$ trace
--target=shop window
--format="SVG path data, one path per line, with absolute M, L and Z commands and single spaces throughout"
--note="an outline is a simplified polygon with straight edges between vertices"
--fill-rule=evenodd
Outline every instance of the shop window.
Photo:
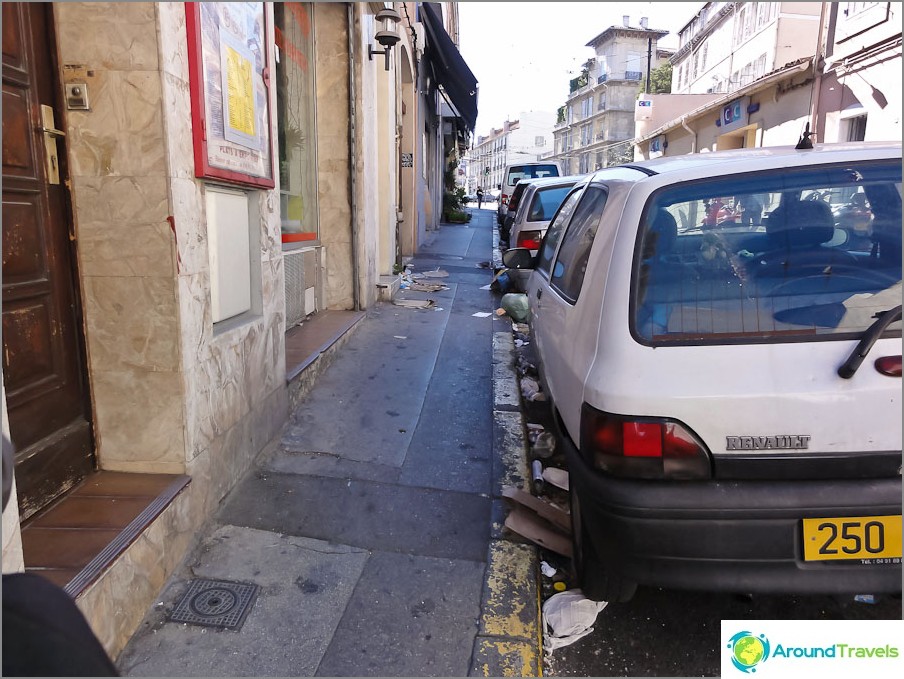
M 317 241 L 319 237 L 316 161 L 316 134 L 314 107 L 316 98 L 314 65 L 312 3 L 274 3 L 275 32 L 277 51 L 276 77 L 278 146 L 282 231 L 284 243 Z

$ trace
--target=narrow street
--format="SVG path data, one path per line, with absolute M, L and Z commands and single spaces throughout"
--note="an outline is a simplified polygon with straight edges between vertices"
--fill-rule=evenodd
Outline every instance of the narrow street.
M 227 497 L 193 554 L 169 583 L 119 660 L 122 673 L 134 676 L 306 676 L 464 676 L 469 673 L 478 632 L 491 527 L 493 464 L 492 332 L 510 321 L 472 314 L 495 310 L 493 293 L 483 289 L 492 278 L 485 264 L 491 250 L 492 212 L 476 211 L 470 225 L 445 225 L 413 261 L 413 271 L 446 270 L 448 290 L 432 293 L 400 291 L 398 298 L 435 300 L 435 307 L 421 310 L 382 303 L 369 313 L 290 418 L 278 446 L 263 453 L 256 466 Z M 239 632 L 181 624 L 167 619 L 193 577 L 255 584 L 261 587 Z

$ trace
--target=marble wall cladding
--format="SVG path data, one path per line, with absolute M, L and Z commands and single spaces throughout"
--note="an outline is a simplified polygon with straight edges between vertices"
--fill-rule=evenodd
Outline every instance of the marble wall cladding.
M 183 179 L 194 180 L 195 165 L 193 151 L 193 141 L 191 117 L 191 101 L 188 81 L 166 72 L 163 76 L 163 108 L 165 116 L 165 144 L 169 176 Z
M 203 520 L 202 514 L 197 510 L 198 505 L 190 484 L 116 561 L 99 579 L 79 595 L 76 602 L 109 655 L 115 658 L 124 647 L 160 591 L 183 558 Z
M 217 337 L 209 344 L 211 357 L 186 370 L 186 394 L 185 405 L 187 436 L 186 458 L 191 460 L 234 426 L 250 409 L 244 374 L 244 344 L 235 343 L 234 332 L 227 338 Z M 246 336 L 248 326 L 242 326 L 241 339 Z
M 91 367 L 94 372 L 116 372 L 125 370 L 174 371 L 179 370 L 179 320 L 172 278 L 103 276 L 84 278 L 84 302 L 89 353 Z
M 157 3 L 157 11 L 159 24 L 160 44 L 160 68 L 163 73 L 174 76 L 184 81 L 188 81 L 188 66 L 185 6 L 181 3 Z
M 156 473 L 183 473 L 185 468 L 185 447 L 183 425 L 183 379 L 177 372 L 155 372 L 139 368 L 111 371 L 93 371 L 92 380 L 95 404 L 95 421 L 99 448 L 103 453 L 98 457 L 101 468 L 111 470 Z
M 244 390 L 249 400 L 249 409 L 253 409 L 256 404 L 277 388 L 285 384 L 285 361 L 282 362 L 282 369 L 272 369 L 278 362 L 284 345 L 283 330 L 279 324 L 274 323 L 267 326 L 255 326 L 245 339 L 244 354 Z
M 83 276 L 142 277 L 172 277 L 174 250 L 172 230 L 168 222 L 135 224 L 84 221 L 79 224 L 80 269 Z
M 261 451 L 269 444 L 273 443 L 277 438 L 288 420 L 289 412 L 289 401 L 288 390 L 281 386 L 264 399 L 257 401 L 251 414 L 251 450 L 256 451 Z
M 183 370 L 190 371 L 202 361 L 210 358 L 210 342 L 212 335 L 212 315 L 210 293 L 209 271 L 205 271 L 197 274 L 179 276 L 177 280 L 180 311 L 180 329 L 181 333 Z
M 81 176 L 135 176 L 162 175 L 165 166 L 161 112 L 161 80 L 160 73 L 144 71 L 135 72 L 99 71 L 87 82 L 92 110 L 69 112 L 68 120 L 72 138 L 70 143 L 73 174 Z
M 175 230 L 176 250 L 176 267 L 179 276 L 190 276 L 209 271 L 209 255 L 206 225 L 203 223 L 201 207 L 204 201 L 200 183 L 192 178 L 173 177 L 170 181 L 171 207 Z M 209 290 L 204 294 L 209 297 Z
M 318 104 L 318 179 L 321 192 L 319 201 L 321 242 L 325 245 L 326 254 L 324 263 L 323 298 L 325 307 L 348 309 L 354 305 L 353 287 L 351 210 L 349 193 L 350 169 L 348 98 L 347 10 L 345 6 L 319 2 L 315 6 L 315 17 L 318 35 L 332 37 L 316 41 L 316 61 Z
M 169 198 L 166 177 L 159 176 L 124 177 L 93 177 L 73 176 L 73 192 L 78 221 L 115 223 L 124 224 L 158 223 L 165 221 L 169 215 Z M 167 275 L 172 275 L 172 269 L 167 269 Z
M 158 70 L 158 62 L 156 3 L 126 3 L 88 2 L 74 3 L 55 3 L 56 28 L 58 33 L 60 50 L 66 64 L 76 62 L 107 70 Z
M 354 296 L 353 287 L 354 279 L 352 265 L 351 247 L 348 243 L 340 245 L 332 245 L 326 248 L 326 281 L 325 288 L 328 294 L 325 295 L 327 308 L 353 309 Z

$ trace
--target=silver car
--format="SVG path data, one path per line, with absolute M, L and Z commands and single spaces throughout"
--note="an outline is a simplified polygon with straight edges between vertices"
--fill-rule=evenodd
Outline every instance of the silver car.
M 526 187 L 518 203 L 514 219 L 510 227 L 509 242 L 511 248 L 520 247 L 531 249 L 531 255 L 536 255 L 551 219 L 571 189 L 584 176 L 567 176 L 532 180 Z

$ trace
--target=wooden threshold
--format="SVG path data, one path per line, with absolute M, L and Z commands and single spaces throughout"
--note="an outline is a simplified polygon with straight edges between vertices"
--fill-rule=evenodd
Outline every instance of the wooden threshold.
M 26 571 L 37 573 L 62 587 L 71 597 L 76 597 L 100 576 L 146 529 L 191 481 L 187 475 L 151 474 L 99 471 L 91 475 L 50 507 L 29 519 L 21 529 Z

